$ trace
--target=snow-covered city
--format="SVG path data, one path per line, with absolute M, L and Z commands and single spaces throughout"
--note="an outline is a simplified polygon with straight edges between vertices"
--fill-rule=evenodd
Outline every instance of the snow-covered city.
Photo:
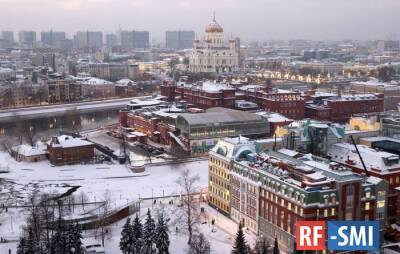
M 252 0 L 201 0 L 0 0 L 0 254 L 331 254 L 342 253 L 400 254 L 400 33 L 400 1 L 386 0 L 318 0 Z

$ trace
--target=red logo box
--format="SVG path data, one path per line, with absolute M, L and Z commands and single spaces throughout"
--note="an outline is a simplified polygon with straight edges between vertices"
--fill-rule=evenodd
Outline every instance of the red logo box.
M 298 221 L 296 225 L 296 250 L 325 250 L 326 248 L 325 244 L 326 234 L 326 225 L 324 221 Z

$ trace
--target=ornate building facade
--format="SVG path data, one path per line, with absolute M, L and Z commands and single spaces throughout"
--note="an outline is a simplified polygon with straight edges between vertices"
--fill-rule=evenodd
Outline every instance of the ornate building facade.
M 213 22 L 206 27 L 204 45 L 200 45 L 200 41 L 195 38 L 193 48 L 189 56 L 189 71 L 197 73 L 228 73 L 238 71 L 239 67 L 239 49 L 240 45 L 239 39 L 233 40 L 229 40 L 229 46 L 224 45 L 224 38 L 223 29 L 217 22 L 214 15 Z

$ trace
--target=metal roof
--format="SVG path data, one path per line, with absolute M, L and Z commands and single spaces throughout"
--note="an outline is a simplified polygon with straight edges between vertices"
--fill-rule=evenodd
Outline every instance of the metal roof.
M 214 110 L 211 112 L 191 114 L 185 113 L 186 114 L 181 114 L 177 117 L 181 117 L 186 120 L 188 124 L 192 126 L 195 125 L 220 124 L 228 123 L 243 122 L 254 122 L 258 121 L 262 122 L 266 122 L 265 118 L 262 117 L 256 114 L 251 113 L 242 111 L 219 108 L 216 108 L 219 110 Z

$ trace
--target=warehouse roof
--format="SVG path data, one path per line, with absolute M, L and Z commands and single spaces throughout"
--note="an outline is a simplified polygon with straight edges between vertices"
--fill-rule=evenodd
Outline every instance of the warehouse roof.
M 242 111 L 223 108 L 213 108 L 204 113 L 190 114 L 184 113 L 186 114 L 180 114 L 178 117 L 184 118 L 189 125 L 202 125 L 211 124 L 240 122 L 263 121 L 267 121 L 263 117 L 256 114 L 251 113 Z

